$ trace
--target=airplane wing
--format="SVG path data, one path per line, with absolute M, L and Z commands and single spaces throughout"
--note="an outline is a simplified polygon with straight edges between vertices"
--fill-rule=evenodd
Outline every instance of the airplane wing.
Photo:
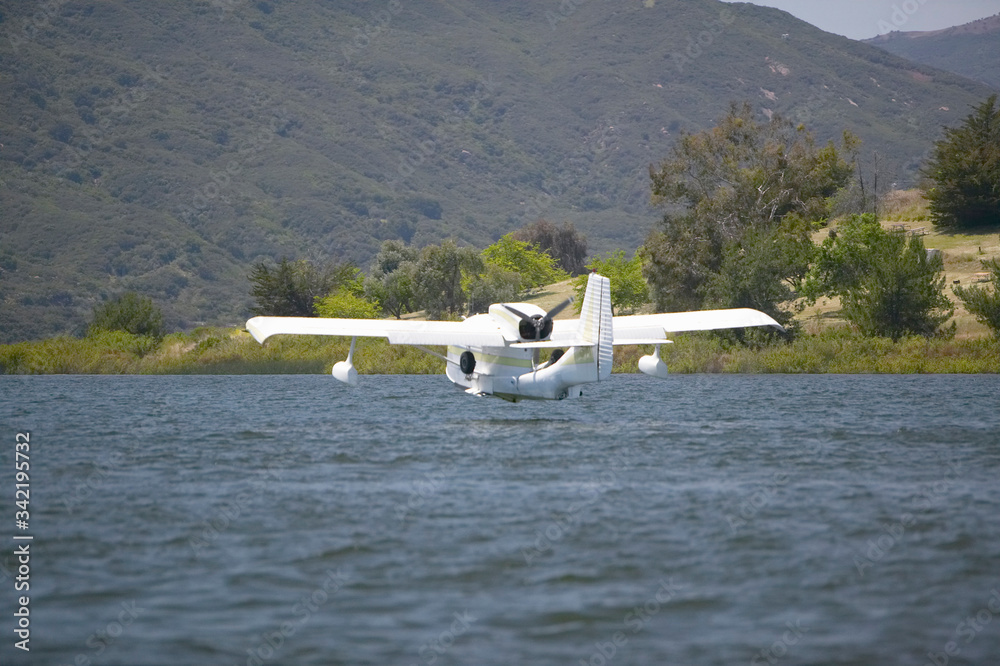
M 498 326 L 484 320 L 456 322 L 437 321 L 389 320 L 256 316 L 246 322 L 246 329 L 261 344 L 269 337 L 280 334 L 318 335 L 353 337 L 379 337 L 388 339 L 390 344 L 429 345 L 492 346 L 503 347 L 505 342 Z
M 771 317 L 756 310 L 744 308 L 736 309 L 713 310 L 626 316 L 614 316 L 613 323 L 614 345 L 647 344 L 666 341 L 666 336 L 672 333 L 765 326 L 771 326 L 783 331 L 783 327 Z

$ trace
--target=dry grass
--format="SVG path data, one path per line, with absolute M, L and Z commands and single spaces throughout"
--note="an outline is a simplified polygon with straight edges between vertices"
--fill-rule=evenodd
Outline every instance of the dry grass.
M 540 288 L 534 293 L 525 298 L 525 302 L 532 303 L 546 311 L 551 309 L 569 297 L 574 296 L 573 285 L 573 279 L 569 279 Z M 577 317 L 572 307 L 565 309 L 554 318 L 557 319 L 571 319 Z
M 881 203 L 879 214 L 882 219 L 893 222 L 905 221 L 910 222 L 930 222 L 931 218 L 929 204 L 920 190 L 913 189 L 911 190 L 894 190 L 886 195 Z

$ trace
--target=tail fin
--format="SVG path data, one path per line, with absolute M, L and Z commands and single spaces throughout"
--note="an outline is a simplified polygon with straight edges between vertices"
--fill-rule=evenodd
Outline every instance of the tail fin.
M 596 353 L 598 370 L 598 381 L 610 378 L 613 361 L 613 329 L 609 278 L 591 272 L 581 310 L 579 325 L 578 338 L 584 342 L 597 345 Z

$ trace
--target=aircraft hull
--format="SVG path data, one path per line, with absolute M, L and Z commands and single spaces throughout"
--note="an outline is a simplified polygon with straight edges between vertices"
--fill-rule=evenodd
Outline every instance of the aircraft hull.
M 598 381 L 597 367 L 592 347 L 571 347 L 554 363 L 546 361 L 534 366 L 533 359 L 538 350 L 504 347 L 470 348 L 451 346 L 448 350 L 448 361 L 446 374 L 451 381 L 472 393 L 483 395 L 492 395 L 516 402 L 522 399 L 541 399 L 558 400 L 582 395 L 580 385 Z M 476 360 L 475 370 L 467 375 L 461 371 L 459 359 L 464 351 L 472 351 Z

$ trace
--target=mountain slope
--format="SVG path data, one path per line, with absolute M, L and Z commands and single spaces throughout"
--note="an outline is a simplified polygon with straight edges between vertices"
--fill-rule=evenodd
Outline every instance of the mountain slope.
M 1000 89 L 1000 14 L 970 23 L 942 30 L 925 32 L 893 32 L 865 41 L 889 52 L 913 61 L 955 73 Z
M 253 261 L 284 256 L 368 262 L 383 239 L 399 237 L 418 246 L 450 237 L 479 247 L 538 217 L 572 221 L 588 236 L 592 252 L 639 245 L 659 214 L 648 207 L 648 165 L 664 157 L 678 133 L 712 126 L 732 100 L 751 99 L 764 114 L 778 112 L 808 124 L 823 142 L 850 128 L 889 165 L 890 177 L 906 185 L 943 124 L 956 124 L 989 88 L 814 28 L 778 10 L 709 0 L 631 0 L 613 3 L 525 3 L 512 0 L 402 3 L 395 0 L 296 2 L 108 0 L 51 2 L 32 14 L 25 2 L 0 8 L 0 144 L 0 339 L 7 341 L 81 329 L 98 299 L 131 288 L 151 296 L 165 309 L 168 327 L 240 323 L 249 308 L 247 274 Z

